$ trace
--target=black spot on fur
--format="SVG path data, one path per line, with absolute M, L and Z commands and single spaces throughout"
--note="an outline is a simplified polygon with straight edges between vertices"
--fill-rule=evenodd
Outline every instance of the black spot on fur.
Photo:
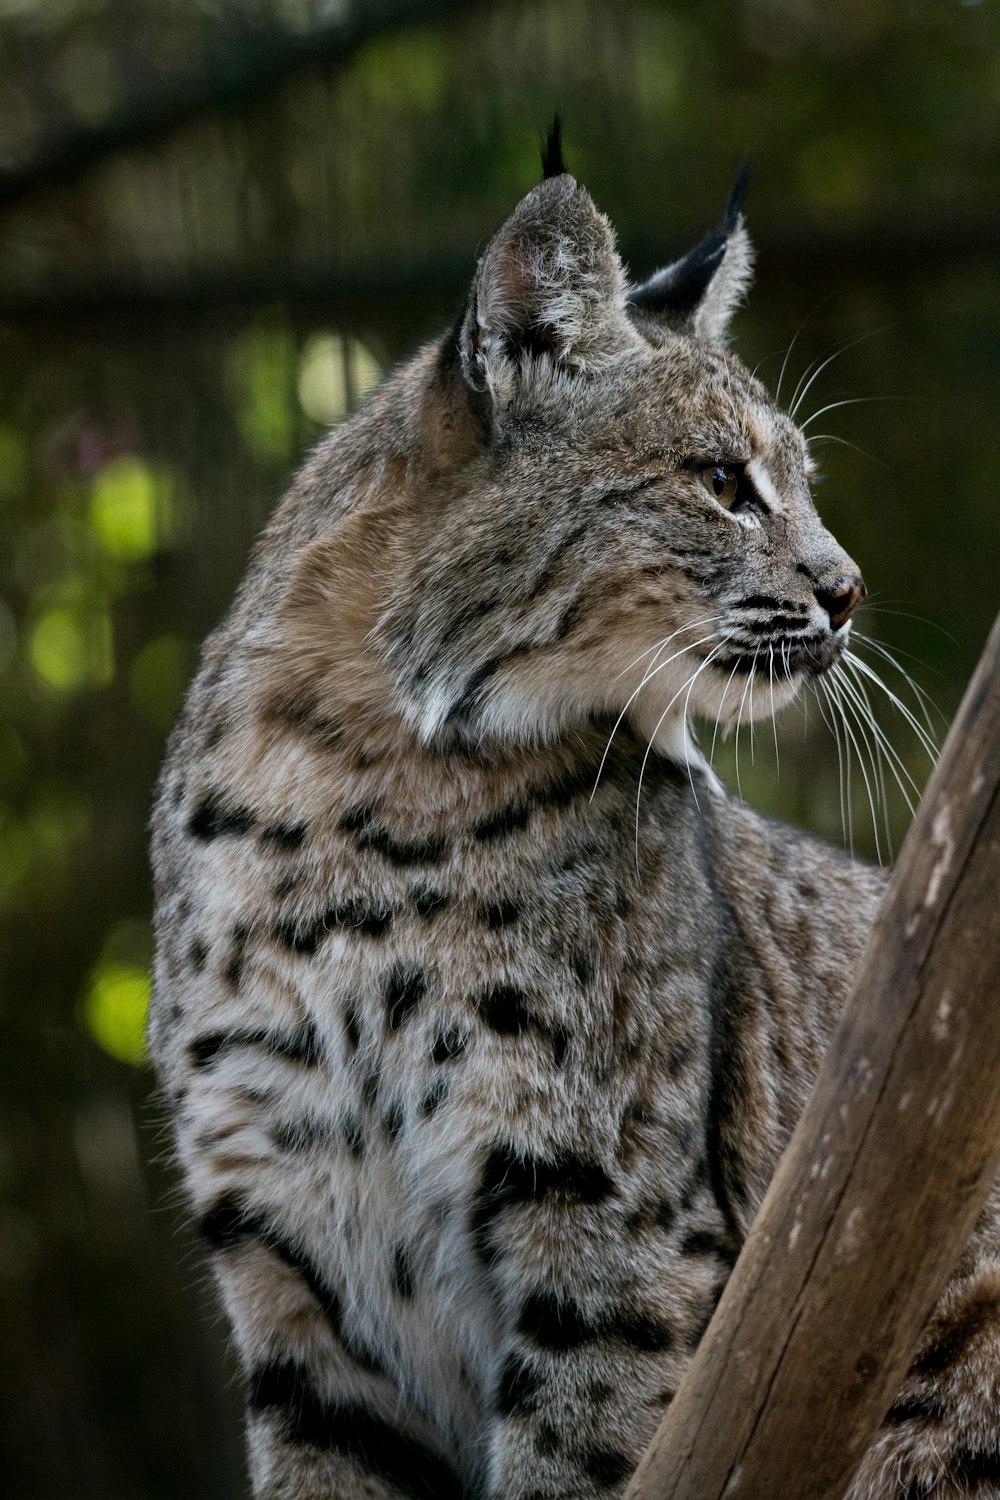
M 239 1194 L 231 1193 L 218 1198 L 199 1218 L 196 1227 L 209 1249 L 216 1253 L 229 1252 L 251 1243 L 258 1243 L 275 1255 L 282 1263 L 298 1272 L 322 1308 L 333 1331 L 338 1337 L 342 1336 L 342 1309 L 339 1296 L 327 1283 L 304 1249 L 267 1222 L 262 1212 L 254 1209 Z
M 633 1463 L 627 1455 L 618 1450 L 606 1448 L 592 1448 L 585 1451 L 580 1458 L 580 1466 L 587 1475 L 596 1482 L 606 1487 L 618 1484 L 632 1473 Z
M 473 825 L 473 835 L 482 842 L 494 842 L 520 831 L 526 827 L 536 809 L 558 810 L 566 807 L 585 794 L 589 795 L 596 781 L 599 762 L 588 763 L 565 770 L 549 782 L 534 788 L 488 817 Z
M 512 1354 L 505 1362 L 501 1370 L 494 1395 L 494 1407 L 501 1416 L 509 1416 L 528 1407 L 538 1389 L 539 1378 L 530 1365 L 520 1357 Z
M 381 1123 L 388 1140 L 392 1143 L 396 1142 L 402 1129 L 404 1121 L 404 1115 L 402 1107 L 397 1103 L 390 1106 L 383 1116 Z
M 571 1033 L 565 1027 L 555 1027 L 551 1033 L 554 1066 L 561 1068 L 565 1062 L 571 1037 Z
M 360 1016 L 356 1005 L 349 1001 L 345 1007 L 343 1019 L 345 1039 L 348 1052 L 352 1054 L 356 1052 L 360 1044 L 361 1034 L 361 1027 Z
M 389 910 L 369 907 L 360 900 L 352 900 L 329 908 L 314 919 L 302 920 L 286 919 L 278 922 L 274 929 L 275 938 L 294 952 L 307 955 L 314 953 L 322 940 L 334 929 L 345 929 L 368 937 L 382 937 L 391 925 L 393 913 Z
M 938 1376 L 961 1356 L 967 1345 L 987 1327 L 1000 1318 L 1000 1302 L 988 1295 L 968 1302 L 949 1322 L 944 1329 L 914 1361 L 911 1373 L 925 1378 Z
M 247 809 L 239 807 L 225 809 L 214 796 L 210 795 L 203 799 L 189 819 L 188 830 L 190 835 L 202 841 L 210 841 L 220 837 L 238 837 L 247 834 L 255 824 L 255 815 Z
M 207 1033 L 196 1038 L 188 1047 L 188 1058 L 197 1069 L 212 1065 L 228 1052 L 241 1047 L 260 1047 L 270 1055 L 308 1066 L 315 1066 L 322 1058 L 322 1050 L 317 1033 L 311 1023 L 307 1023 L 294 1033 L 285 1033 L 259 1028 L 238 1028 L 232 1031 Z
M 361 1093 L 365 1103 L 371 1108 L 376 1108 L 381 1080 L 380 1072 L 377 1064 L 373 1064 L 366 1069 L 361 1081 Z
M 579 1307 L 568 1299 L 560 1299 L 548 1292 L 529 1294 L 522 1306 L 517 1325 L 518 1332 L 544 1349 L 565 1351 L 600 1338 L 598 1325 L 586 1318 Z
M 604 1337 L 621 1341 L 641 1351 L 656 1352 L 669 1348 L 673 1342 L 672 1332 L 665 1325 L 646 1315 L 628 1310 L 619 1310 L 602 1319 L 601 1330 Z
M 978 1452 L 968 1450 L 954 1455 L 948 1467 L 949 1477 L 953 1476 L 964 1492 L 966 1488 L 971 1495 L 978 1486 L 990 1485 L 990 1493 L 997 1493 L 995 1488 L 1000 1482 L 1000 1451 Z
M 235 926 L 233 933 L 233 944 L 224 973 L 224 977 L 228 985 L 235 991 L 239 989 L 247 944 L 250 933 L 250 925 L 244 921 Z
M 408 1252 L 404 1246 L 398 1245 L 394 1251 L 393 1262 L 393 1285 L 397 1295 L 403 1300 L 411 1300 L 414 1294 L 414 1284 L 411 1260 Z
M 674 1206 L 668 1199 L 664 1198 L 657 1203 L 654 1213 L 653 1222 L 661 1230 L 668 1231 L 673 1227 L 676 1217 L 676 1212 Z
M 551 1424 L 547 1422 L 541 1422 L 535 1432 L 534 1439 L 535 1450 L 540 1456 L 547 1457 L 552 1456 L 560 1450 L 561 1440 L 558 1430 Z
M 227 731 L 227 722 L 224 714 L 218 713 L 206 725 L 202 748 L 207 751 L 214 749 L 221 741 Z
M 588 1342 L 601 1341 L 621 1342 L 643 1352 L 658 1352 L 671 1347 L 672 1337 L 669 1329 L 649 1317 L 626 1309 L 618 1309 L 597 1319 L 589 1319 L 574 1302 L 567 1298 L 558 1298 L 547 1291 L 529 1295 L 522 1306 L 517 1329 L 541 1347 L 564 1351 Z
M 682 1253 L 688 1255 L 714 1255 L 730 1264 L 735 1264 L 736 1252 L 729 1238 L 724 1234 L 714 1230 L 692 1230 L 685 1235 L 681 1244 Z
M 397 966 L 390 975 L 386 984 L 385 998 L 388 1026 L 393 1030 L 398 1030 L 413 1012 L 426 992 L 426 979 L 420 971 Z
M 414 893 L 413 899 L 415 908 L 419 916 L 425 920 L 430 920 L 444 907 L 448 904 L 450 899 L 447 894 L 433 889 L 422 889 Z
M 365 1145 L 364 1136 L 361 1124 L 357 1117 L 349 1114 L 344 1120 L 343 1126 L 344 1140 L 347 1151 L 356 1159 L 361 1159 L 364 1153 Z
M 288 824 L 283 823 L 271 826 L 263 830 L 260 842 L 272 844 L 281 851 L 292 851 L 300 847 L 305 839 L 306 827 L 304 823 Z
M 429 1118 L 434 1115 L 446 1097 L 448 1090 L 448 1084 L 443 1078 L 439 1078 L 423 1098 L 420 1105 L 420 1113 L 425 1118 Z
M 573 970 L 580 985 L 585 988 L 590 985 L 594 978 L 595 971 L 592 959 L 586 952 L 576 951 L 571 959 Z
M 533 810 L 532 804 L 525 801 L 517 801 L 501 809 L 489 817 L 477 821 L 473 828 L 474 837 L 484 842 L 494 842 L 504 838 L 526 827 Z
M 398 1431 L 391 1423 L 373 1414 L 362 1403 L 327 1399 L 317 1391 L 305 1366 L 290 1360 L 273 1361 L 256 1366 L 250 1378 L 247 1404 L 251 1413 L 273 1412 L 280 1417 L 285 1442 L 345 1456 L 368 1477 L 377 1479 L 409 1500 L 463 1500 L 463 1484 L 447 1463 L 423 1443 Z
M 279 724 L 307 740 L 321 750 L 328 751 L 338 746 L 342 738 L 342 731 L 336 721 L 319 710 L 315 700 L 276 695 L 264 710 L 263 720 Z
M 191 967 L 196 972 L 201 972 L 204 968 L 207 961 L 208 953 L 207 945 L 201 939 L 197 939 L 190 945 L 188 956 Z
M 345 814 L 339 825 L 342 831 L 353 834 L 358 849 L 376 852 L 397 867 L 440 863 L 446 852 L 446 843 L 439 838 L 401 840 L 390 834 L 372 807 L 364 806 L 352 810 Z
M 306 1122 L 296 1122 L 286 1121 L 278 1124 L 271 1130 L 271 1137 L 278 1149 L 290 1153 L 296 1153 L 310 1148 L 318 1142 L 322 1133 Z
M 498 929 L 516 922 L 520 919 L 523 909 L 521 903 L 515 900 L 507 898 L 502 898 L 495 901 L 483 904 L 479 909 L 479 917 L 487 926 L 493 929 Z
M 942 1421 L 946 1416 L 946 1409 L 939 1399 L 929 1394 L 915 1394 L 910 1396 L 903 1396 L 897 1399 L 890 1408 L 884 1419 L 886 1423 L 894 1425 L 909 1421 Z
M 614 1194 L 614 1184 L 598 1163 L 567 1154 L 551 1159 L 523 1156 L 507 1145 L 494 1148 L 486 1160 L 480 1182 L 471 1204 L 469 1226 L 477 1251 L 482 1259 L 489 1260 L 492 1254 L 491 1234 L 494 1220 L 508 1208 L 550 1196 L 556 1197 L 566 1204 L 595 1204 Z
M 432 1053 L 433 1062 L 441 1064 L 451 1060 L 457 1057 L 464 1051 L 467 1044 L 467 1036 L 455 1030 L 449 1030 L 439 1034 L 435 1041 Z
M 477 1010 L 491 1029 L 502 1035 L 520 1035 L 532 1020 L 527 998 L 522 990 L 509 985 L 496 985 L 485 991 L 477 1000 Z

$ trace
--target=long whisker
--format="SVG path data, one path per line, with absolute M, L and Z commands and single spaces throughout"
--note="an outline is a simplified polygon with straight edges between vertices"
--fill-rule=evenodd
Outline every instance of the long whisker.
M 789 409 L 789 415 L 794 419 L 812 384 L 834 360 L 850 349 L 887 331 L 893 325 L 887 325 L 858 336 L 843 343 L 821 362 L 803 386 L 802 382 L 803 376 L 793 393 L 792 402 Z M 810 365 L 805 373 L 809 373 Z
M 686 690 L 689 697 L 694 682 L 710 663 L 715 655 L 724 648 L 729 639 L 728 634 L 715 645 L 695 671 L 672 696 L 660 716 L 647 744 L 646 750 L 641 764 L 636 795 L 635 834 L 635 854 L 637 871 L 639 858 L 639 826 L 642 783 L 646 767 L 658 732 L 673 705 Z
M 855 666 L 872 682 L 882 690 L 916 735 L 932 764 L 937 762 L 937 747 L 919 721 L 907 706 L 885 683 L 871 665 L 858 656 L 852 654 L 851 659 Z
M 641 652 L 628 664 L 613 676 L 612 681 L 617 681 L 647 656 L 658 652 L 663 649 L 678 635 L 711 623 L 718 623 L 722 616 L 718 612 L 704 617 L 698 620 L 689 622 L 679 627 L 668 636 Z
M 916 621 L 937 631 L 953 644 L 957 644 L 955 637 L 936 622 L 910 612 L 888 608 L 885 604 L 877 603 L 870 597 L 865 603 L 865 610 L 875 613 L 887 614 Z
M 768 654 L 769 684 L 771 717 L 776 763 L 776 780 L 780 781 L 780 762 L 774 700 L 774 650 L 773 645 L 768 645 Z
M 805 434 L 810 424 L 829 412 L 856 404 L 867 404 L 906 399 L 902 397 L 886 396 L 868 396 L 864 397 L 845 398 L 830 403 L 820 408 L 799 424 L 800 430 Z
M 859 712 L 863 709 L 863 716 L 874 743 L 875 751 L 873 762 L 877 777 L 887 847 L 890 860 L 894 857 L 889 817 L 889 807 L 885 775 L 886 765 L 900 787 L 904 800 L 908 800 L 900 782 L 893 760 L 899 758 L 874 714 L 869 695 L 862 681 L 856 678 L 850 670 L 850 664 L 844 662 L 844 671 L 840 677 L 841 686 L 847 695 L 853 697 Z
M 875 802 L 871 780 L 870 780 L 859 740 L 855 734 L 846 710 L 851 706 L 849 700 L 842 694 L 840 682 L 832 678 L 829 683 L 829 690 L 836 700 L 841 710 L 841 720 L 845 733 L 854 745 L 870 808 L 875 846 L 876 857 L 881 864 L 882 857 L 878 833 L 878 823 L 875 808 Z
M 856 723 L 866 751 L 873 781 L 868 780 L 863 764 L 860 773 L 865 776 L 865 785 L 868 791 L 868 805 L 871 809 L 871 826 L 876 842 L 876 857 L 882 865 L 882 850 L 879 845 L 879 814 L 877 808 L 882 808 L 884 826 L 886 817 L 885 785 L 879 751 L 879 740 L 870 738 L 871 726 L 844 676 L 837 676 L 837 688 L 843 698 L 844 707 Z M 888 844 L 888 857 L 892 860 L 892 843 Z
M 868 708 L 867 714 L 862 711 L 862 706 L 852 685 L 844 675 L 837 675 L 837 685 L 845 710 L 850 713 L 857 726 L 869 760 L 875 785 L 874 799 L 869 789 L 869 799 L 877 856 L 881 860 L 879 845 L 876 807 L 881 808 L 889 858 L 893 855 L 888 820 L 887 801 L 883 762 L 883 738 Z
M 598 768 L 593 789 L 589 800 L 592 801 L 595 794 L 616 733 L 632 704 L 642 689 L 657 673 L 688 652 L 712 640 L 713 636 L 709 635 L 682 648 L 659 664 L 654 663 L 644 674 L 641 681 L 629 696 L 614 724 Z M 661 651 L 666 643 L 662 643 L 659 648 Z M 682 632 L 678 630 L 675 635 Z M 672 635 L 668 640 L 674 639 Z
M 790 357 L 800 336 L 806 327 L 810 319 L 830 298 L 826 298 L 802 320 L 792 337 L 787 348 L 780 370 L 776 387 L 774 400 L 776 406 L 780 406 L 781 394 L 781 388 Z
M 890 465 L 858 444 L 838 435 L 826 433 L 809 434 L 808 442 L 810 447 L 818 442 L 832 442 L 849 448 L 872 462 L 885 469 L 889 469 Z
M 863 680 L 852 673 L 854 694 L 861 695 L 870 720 L 870 727 L 880 740 L 888 758 L 889 767 L 893 773 L 912 817 L 915 811 L 915 805 L 911 801 L 899 776 L 905 777 L 918 801 L 920 796 L 920 788 L 899 754 L 891 744 L 883 728 L 878 724 Z M 838 666 L 849 672 L 858 665 L 856 659 L 846 654 Z M 842 675 L 838 679 L 842 688 L 846 690 L 851 679 Z
M 933 711 L 941 723 L 945 723 L 945 718 L 933 700 L 921 687 L 910 673 L 899 663 L 894 653 L 874 638 L 863 635 L 855 629 L 852 633 L 851 639 L 852 651 L 855 643 L 873 651 L 900 675 L 914 694 L 932 739 L 936 732 L 930 716 Z M 902 652 L 899 654 L 910 655 L 910 653 Z M 920 659 L 911 657 L 914 661 Z
M 709 756 L 709 763 L 711 767 L 714 763 L 714 755 L 720 724 L 721 716 L 729 689 L 738 667 L 738 660 L 732 669 L 726 684 L 716 715 L 715 726 Z
M 755 650 L 754 662 L 751 666 L 743 691 L 736 720 L 735 749 L 735 770 L 738 793 L 742 801 L 742 793 L 739 760 L 739 730 L 742 725 L 744 707 L 751 682 L 757 653 Z
M 842 741 L 840 726 L 838 721 L 839 707 L 830 693 L 828 679 L 820 679 L 816 685 L 816 697 L 821 714 L 834 736 L 837 745 L 841 819 L 843 834 L 853 858 L 853 815 L 849 747 L 845 737 Z M 825 709 L 829 709 L 829 718 Z

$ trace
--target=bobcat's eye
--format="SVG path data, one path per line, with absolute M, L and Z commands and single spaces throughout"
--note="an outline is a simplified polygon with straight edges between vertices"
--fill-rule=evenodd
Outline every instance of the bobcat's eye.
M 694 469 L 707 492 L 716 502 L 744 524 L 759 524 L 759 518 L 768 515 L 768 508 L 747 475 L 745 463 L 693 462 L 689 466 Z
M 715 500 L 725 508 L 729 509 L 737 497 L 740 487 L 740 471 L 733 465 L 716 464 L 704 467 L 700 472 L 702 483 Z

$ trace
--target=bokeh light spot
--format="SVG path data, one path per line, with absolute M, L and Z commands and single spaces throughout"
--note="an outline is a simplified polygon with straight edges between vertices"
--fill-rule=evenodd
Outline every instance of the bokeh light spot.
M 139 562 L 151 556 L 169 535 L 173 515 L 172 486 L 168 476 L 156 471 L 135 456 L 116 458 L 103 467 L 95 478 L 91 499 L 91 527 L 101 547 L 110 556 L 122 562 Z
M 173 721 L 189 676 L 188 658 L 184 642 L 178 636 L 164 635 L 151 640 L 136 654 L 129 671 L 129 691 L 136 706 L 145 718 L 157 729 L 167 729 Z
M 307 341 L 301 359 L 298 385 L 299 399 L 304 410 L 316 423 L 329 424 L 344 416 L 364 394 L 375 386 L 381 377 L 381 368 L 366 347 L 358 340 L 325 333 L 315 335 Z
M 94 968 L 83 1004 L 83 1018 L 86 1029 L 104 1050 L 120 1061 L 134 1065 L 144 1062 L 146 1055 L 145 1032 L 151 994 L 151 983 L 148 970 L 135 965 L 105 961 Z
M 103 687 L 109 685 L 115 673 L 110 616 L 106 612 L 94 607 L 65 605 L 48 609 L 35 621 L 29 636 L 28 651 L 31 664 L 39 678 L 48 686 L 60 692 L 71 692 L 87 687 Z

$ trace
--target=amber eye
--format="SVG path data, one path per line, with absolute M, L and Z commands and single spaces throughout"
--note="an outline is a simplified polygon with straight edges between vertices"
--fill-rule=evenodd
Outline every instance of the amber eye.
M 740 475 L 736 466 L 716 464 L 705 466 L 700 472 L 702 483 L 715 500 L 726 509 L 731 507 L 737 496 Z

